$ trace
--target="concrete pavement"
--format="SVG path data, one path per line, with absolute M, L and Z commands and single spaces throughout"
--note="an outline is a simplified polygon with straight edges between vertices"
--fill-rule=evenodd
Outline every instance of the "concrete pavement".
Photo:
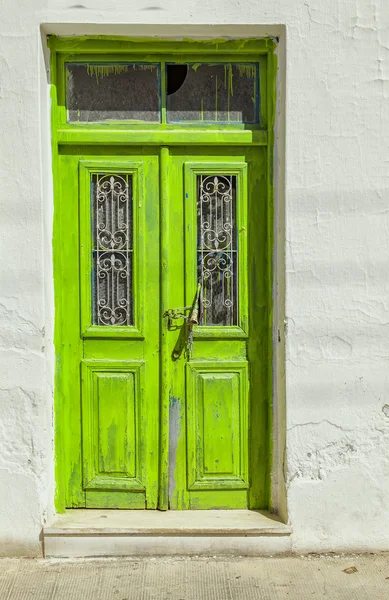
M 297 556 L 253 558 L 149 558 L 56 560 L 32 559 L 0 559 L 0 600 L 195 600 L 303 600 L 307 599 L 354 600 L 389 600 L 389 554 L 363 555 Z

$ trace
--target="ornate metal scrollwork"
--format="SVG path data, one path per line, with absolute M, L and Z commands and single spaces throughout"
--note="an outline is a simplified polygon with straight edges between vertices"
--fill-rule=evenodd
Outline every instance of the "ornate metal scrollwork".
M 236 325 L 237 313 L 237 247 L 235 225 L 235 176 L 198 176 L 198 278 L 203 290 L 203 325 Z
M 94 198 L 93 204 L 94 210 L 94 248 L 93 252 L 94 266 L 93 321 L 94 325 L 111 326 L 127 326 L 133 324 L 132 305 L 132 251 L 131 247 L 132 239 L 132 211 L 128 176 L 116 175 L 96 175 L 93 182 Z

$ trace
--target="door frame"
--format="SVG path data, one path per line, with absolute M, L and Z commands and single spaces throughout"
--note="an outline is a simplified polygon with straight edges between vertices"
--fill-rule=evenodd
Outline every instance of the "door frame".
M 270 38 L 225 40 L 191 40 L 181 41 L 93 36 L 65 38 L 50 36 L 48 42 L 50 53 L 51 83 L 50 87 L 54 206 L 53 229 L 53 262 L 55 314 L 54 339 L 56 362 L 54 388 L 54 416 L 55 490 L 54 505 L 57 512 L 64 512 L 66 507 L 65 490 L 69 471 L 66 453 L 66 421 L 69 409 L 61 366 L 63 354 L 62 326 L 64 293 L 61 264 L 63 260 L 62 227 L 58 203 L 60 183 L 58 164 L 59 148 L 63 146 L 152 146 L 160 148 L 160 163 L 161 239 L 166 239 L 168 224 L 166 206 L 168 199 L 169 146 L 199 145 L 204 146 L 266 146 L 266 196 L 267 200 L 266 273 L 267 302 L 266 377 L 264 388 L 267 404 L 267 491 L 270 505 L 270 474 L 272 463 L 272 425 L 273 369 L 272 365 L 273 323 L 272 299 L 273 281 L 272 259 L 274 238 L 273 232 L 274 198 L 273 178 L 274 146 L 274 129 L 276 106 L 276 73 L 277 69 L 276 42 Z M 151 62 L 172 60 L 198 62 L 202 60 L 252 62 L 261 62 L 260 75 L 260 125 L 191 124 L 174 126 L 163 123 L 151 126 L 143 123 L 126 124 L 118 122 L 98 124 L 70 124 L 66 123 L 64 63 L 68 60 L 96 60 L 100 63 L 108 63 L 115 59 Z M 169 360 L 163 326 L 161 321 L 161 376 L 159 472 L 159 509 L 168 509 L 169 447 L 169 392 L 167 374 Z M 162 269 L 167 269 L 167 249 L 161 244 L 160 257 Z M 167 290 L 162 277 L 161 304 L 166 305 Z M 166 113 L 166 107 L 162 106 L 162 117 Z

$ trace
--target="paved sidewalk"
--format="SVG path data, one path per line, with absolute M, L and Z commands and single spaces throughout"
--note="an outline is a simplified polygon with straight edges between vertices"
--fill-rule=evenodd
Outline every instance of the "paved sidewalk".
M 299 600 L 324 598 L 330 600 L 384 600 L 389 599 L 389 554 L 367 555 L 315 556 L 272 558 L 161 558 L 80 560 L 76 561 L 56 560 L 0 559 L 0 600 L 216 600 Z

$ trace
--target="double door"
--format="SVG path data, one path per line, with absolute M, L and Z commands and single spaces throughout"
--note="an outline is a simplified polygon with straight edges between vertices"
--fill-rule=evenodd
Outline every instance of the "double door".
M 61 390 L 62 418 L 57 423 L 57 447 L 60 443 L 61 477 L 57 485 L 64 486 L 67 507 L 157 509 L 265 508 L 268 504 L 268 440 L 267 429 L 269 354 L 269 335 L 266 176 L 265 148 L 170 147 L 88 148 L 64 147 L 59 156 L 58 187 L 55 228 L 58 250 L 57 333 L 62 353 L 56 368 Z

